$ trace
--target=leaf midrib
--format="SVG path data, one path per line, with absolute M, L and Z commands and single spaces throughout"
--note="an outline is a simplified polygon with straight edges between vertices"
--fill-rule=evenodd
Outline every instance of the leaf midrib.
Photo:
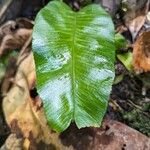
M 73 109 L 73 115 L 72 119 L 74 119 L 75 113 L 75 95 L 76 91 L 75 90 L 76 86 L 75 79 L 75 57 L 74 59 L 75 51 L 75 36 L 76 30 L 77 20 L 76 16 L 77 17 L 75 12 L 73 12 L 74 21 L 73 26 L 72 42 L 72 80 L 71 78 L 72 82 L 72 88 L 73 102 L 73 106 L 74 104 Z

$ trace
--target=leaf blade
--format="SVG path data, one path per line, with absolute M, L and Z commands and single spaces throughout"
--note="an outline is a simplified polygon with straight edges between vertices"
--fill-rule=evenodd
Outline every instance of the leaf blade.
M 71 11 L 69 7 L 60 2 L 50 2 L 39 14 L 36 20 L 33 35 L 33 47 L 37 70 L 37 79 L 38 91 L 43 101 L 46 115 L 49 123 L 52 128 L 59 132 L 65 130 L 69 125 L 72 120 L 74 120 L 79 128 L 87 126 L 99 126 L 107 107 L 107 102 L 110 92 L 114 76 L 114 69 L 113 65 L 114 61 L 114 29 L 112 21 L 105 11 L 100 7 L 96 5 L 91 5 L 84 8 L 78 13 Z M 41 30 L 41 26 L 45 30 Z M 104 86 L 100 88 L 100 84 Z

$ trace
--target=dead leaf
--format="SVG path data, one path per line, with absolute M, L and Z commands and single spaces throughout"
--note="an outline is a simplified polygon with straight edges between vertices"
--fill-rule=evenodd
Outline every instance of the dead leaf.
M 149 8 L 149 2 L 150 2 L 149 0 L 139 1 L 134 0 L 130 1 L 127 0 L 125 4 L 124 3 L 125 7 L 126 8 L 123 8 L 125 12 L 124 19 L 125 24 L 128 28 L 131 33 L 133 42 L 135 40 L 137 35 L 144 24 L 146 19 L 146 16 L 148 12 Z
M 35 76 L 34 71 L 34 64 L 31 71 L 26 70 L 26 66 L 27 68 L 33 63 L 32 52 L 22 63 L 19 68 L 15 78 L 16 83 L 7 94 L 3 101 L 3 108 L 5 113 L 6 119 L 13 133 L 17 134 L 17 136 L 23 136 L 23 147 L 31 149 L 36 149 L 42 145 L 44 150 L 44 146 L 47 147 L 55 146 L 56 149 L 65 150 L 65 149 L 72 150 L 70 149 L 83 150 L 99 150 L 97 149 L 104 150 L 102 149 L 109 150 L 118 150 L 122 149 L 135 150 L 139 150 L 143 149 L 148 150 L 150 147 L 150 142 L 148 138 L 135 130 L 123 124 L 116 121 L 110 120 L 105 120 L 102 128 L 86 128 L 80 130 L 71 126 L 68 130 L 63 133 L 63 137 L 61 137 L 63 144 L 61 142 L 58 134 L 51 131 L 47 125 L 47 122 L 43 110 L 41 106 L 41 101 L 38 96 L 33 100 L 29 94 L 29 82 L 34 82 L 35 78 L 32 76 Z M 26 75 L 31 77 L 27 80 Z M 65 140 L 67 141 L 67 145 L 65 144 Z
M 31 0 L 33 1 L 29 0 L 0 0 L 0 25 L 10 20 L 12 20 L 18 17 L 22 17 L 22 16 L 27 18 L 34 19 L 37 13 L 41 8 L 47 4 L 48 0 Z
M 121 0 L 116 0 L 112 1 L 108 0 L 94 0 L 95 3 L 100 4 L 113 18 L 119 9 L 121 5 Z
M 42 106 L 42 103 L 39 97 L 36 97 L 36 99 L 33 99 L 30 97 L 29 88 L 30 90 L 35 82 L 35 69 L 33 55 L 31 51 L 30 52 L 27 57 L 23 60 L 18 69 L 15 77 L 14 78 L 14 83 L 12 87 L 4 98 L 3 101 L 3 108 L 5 116 L 5 118 L 13 133 L 16 133 L 17 135 L 21 135 L 26 139 L 24 142 L 28 141 L 26 140 L 28 139 L 32 147 L 36 145 L 42 141 L 44 143 L 49 145 L 52 144 L 56 145 L 56 149 L 60 149 L 60 147 L 64 147 L 63 146 L 59 140 L 58 136 L 59 135 L 51 131 L 47 124 L 47 123 Z
M 150 71 L 150 31 L 146 31 L 148 32 L 145 32 L 139 36 L 134 45 L 133 52 L 133 65 L 135 72 L 139 73 L 146 72 Z
M 14 133 L 17 137 L 21 137 L 25 149 L 34 149 L 41 146 L 49 148 L 53 146 L 54 147 L 59 150 L 59 149 L 63 148 L 67 150 L 68 148 L 64 147 L 61 143 L 58 137 L 58 134 L 52 131 L 47 124 L 47 121 L 45 117 L 41 99 L 37 97 L 33 100 L 30 95 L 30 91 L 35 85 L 35 68 L 33 55 L 31 49 L 31 37 L 32 29 L 28 29 L 24 27 L 21 27 L 13 32 L 11 31 L 12 23 L 8 26 L 4 26 L 6 30 L 5 31 L 3 27 L 3 35 L 5 35 L 3 39 L 1 45 L 5 45 L 1 47 L 2 55 L 4 51 L 8 52 L 6 48 L 13 50 L 15 44 L 17 48 L 21 47 L 20 51 L 17 58 L 10 59 L 10 65 L 8 65 L 4 79 L 3 79 L 1 91 L 4 96 L 3 101 L 3 110 L 5 117 L 7 123 L 10 128 L 12 133 Z M 4 39 L 9 36 L 11 36 L 10 41 Z M 21 37 L 21 42 L 17 40 Z M 24 21 L 20 22 L 24 25 Z M 30 27 L 28 23 L 25 25 Z M 11 44 L 8 42 L 12 42 Z
M 6 1 L 1 1 L 0 4 L 0 16 L 1 20 L 0 18 L 0 23 L 1 25 L 4 20 L 5 16 L 4 15 L 7 10 L 7 9 L 10 5 L 12 1 L 13 0 L 4 0 Z
M 26 19 L 19 19 L 15 21 L 10 21 L 6 23 L 2 26 L 0 28 L 0 58 L 3 54 L 8 53 L 8 51 L 16 50 L 17 48 L 17 50 L 21 49 L 24 43 L 25 43 L 32 33 L 32 29 L 33 25 L 32 22 Z
M 66 131 L 64 131 L 60 136 L 60 137 L 64 145 L 68 146 L 72 146 L 71 145 L 77 150 L 149 150 L 150 148 L 150 139 L 144 135 L 137 131 L 120 122 L 109 119 L 105 119 L 103 122 L 102 127 L 100 128 L 84 128 L 79 130 L 73 123 Z
M 22 138 L 19 138 L 15 135 L 17 134 L 10 134 L 5 143 L 0 149 L 1 150 L 21 150 L 22 144 L 23 146 L 23 142 Z
M 17 72 L 15 76 L 14 75 L 14 80 L 13 84 L 11 88 L 6 95 L 3 100 L 3 108 L 5 116 L 5 118 L 13 133 L 15 133 L 18 135 L 22 135 L 23 137 L 24 138 L 29 140 L 30 142 L 30 146 L 34 146 L 41 141 L 46 144 L 51 144 L 55 139 L 56 133 L 51 134 L 51 131 L 48 126 L 45 117 L 44 112 L 40 104 L 42 104 L 41 100 L 37 97 L 37 98 L 33 100 L 30 96 L 29 90 L 32 88 L 35 83 L 35 69 L 33 55 L 30 48 L 30 50 L 26 51 L 29 53 L 23 53 L 21 50 L 18 60 L 19 63 L 21 59 L 22 61 L 17 69 Z M 59 142 L 58 138 L 57 137 L 57 146 Z M 25 59 L 20 58 L 23 57 L 26 56 Z
M 18 67 L 21 62 L 21 59 L 25 59 L 21 57 L 18 58 L 21 58 L 18 63 L 16 58 L 17 56 L 18 55 L 12 57 L 11 55 L 11 51 L 12 53 L 15 49 L 19 50 L 16 52 L 19 53 L 19 51 L 24 51 L 24 49 L 29 50 L 31 48 L 28 48 L 29 44 L 28 39 L 31 42 L 30 38 L 31 36 L 33 24 L 32 21 L 29 20 L 24 18 L 18 18 L 20 19 L 16 19 L 16 21 L 10 21 L 4 24 L 4 25 L 0 27 L 0 57 L 1 57 L 5 54 L 7 54 L 8 60 L 7 64 L 5 64 L 6 72 L 4 77 L 3 78 L 1 89 L 3 91 L 3 95 L 9 91 L 13 82 L 13 77 L 15 76 Z M 20 53 L 21 55 L 23 54 L 21 53 Z
M 96 149 L 115 150 L 143 150 L 141 149 L 146 150 L 150 149 L 150 139 L 147 137 L 143 135 L 139 132 L 131 128 L 126 125 L 114 120 L 106 119 L 103 124 L 103 128 L 107 129 L 106 130 L 104 133 L 100 133 L 100 131 L 97 132 L 97 136 L 99 136 L 106 135 L 110 137 L 111 133 L 113 133 L 113 137 L 111 141 L 110 141 L 108 145 L 101 145 Z M 98 137 L 96 141 L 101 143 L 102 142 L 98 141 Z
M 7 79 L 13 78 L 12 86 L 6 93 L 3 99 L 3 113 L 4 111 L 6 121 L 10 128 L 12 133 L 15 140 L 13 141 L 8 139 L 5 144 L 10 145 L 14 145 L 11 143 L 17 143 L 18 139 L 21 141 L 21 146 L 19 142 L 19 144 L 15 146 L 20 148 L 18 149 L 45 149 L 68 150 L 78 149 L 81 150 L 96 150 L 100 149 L 113 150 L 117 150 L 117 148 L 121 149 L 126 147 L 132 150 L 136 150 L 150 147 L 148 138 L 140 133 L 120 123 L 113 121 L 107 121 L 103 123 L 103 128 L 86 128 L 81 130 L 72 128 L 71 129 L 69 134 L 68 130 L 63 133 L 64 134 L 67 132 L 65 139 L 68 145 L 65 144 L 64 140 L 61 141 L 59 134 L 55 133 L 48 127 L 46 118 L 45 117 L 41 99 L 37 96 L 35 99 L 31 98 L 30 94 L 30 90 L 34 87 L 35 83 L 35 67 L 34 62 L 33 55 L 31 51 L 30 37 L 29 35 L 26 41 L 25 38 L 19 54 L 15 61 L 17 68 L 16 73 L 8 77 Z M 90 130 L 88 137 L 86 132 Z M 75 142 L 73 144 L 72 142 L 75 138 Z M 13 150 L 12 146 L 9 148 Z

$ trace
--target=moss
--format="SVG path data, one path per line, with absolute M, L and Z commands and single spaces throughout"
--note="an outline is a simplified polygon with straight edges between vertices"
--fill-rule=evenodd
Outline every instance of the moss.
M 150 137 L 150 117 L 148 116 L 147 109 L 149 109 L 150 105 L 150 104 L 147 104 L 146 106 L 146 103 L 144 107 L 141 107 L 147 111 L 136 109 L 134 108 L 132 111 L 128 112 L 126 111 L 122 112 L 123 119 L 126 121 L 129 126 L 136 129 L 142 133 Z

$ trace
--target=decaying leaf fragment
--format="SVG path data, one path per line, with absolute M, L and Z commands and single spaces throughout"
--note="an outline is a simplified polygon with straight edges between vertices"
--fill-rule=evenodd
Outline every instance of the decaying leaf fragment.
M 0 65 L 3 70 L 0 70 L 4 72 L 1 74 L 2 83 L 1 90 L 4 96 L 10 88 L 12 84 L 13 81 L 12 80 L 15 75 L 17 71 L 17 69 L 21 61 L 21 59 L 25 59 L 22 57 L 18 57 L 21 58 L 16 64 L 17 59 L 18 58 L 16 58 L 20 50 L 21 51 L 25 51 L 20 49 L 26 49 L 27 46 L 29 46 L 25 43 L 30 44 L 26 41 L 28 41 L 29 37 L 31 37 L 32 29 L 33 25 L 32 21 L 29 20 L 24 18 L 18 18 L 20 19 L 16 19 L 16 21 L 9 21 L 4 24 L 0 27 Z M 4 74 L 5 71 L 5 76 Z
M 54 148 L 60 150 L 63 146 L 60 141 L 57 134 L 50 129 L 47 125 L 47 120 L 46 120 L 42 106 L 42 100 L 38 97 L 31 98 L 30 93 L 35 84 L 35 69 L 33 55 L 31 49 L 31 41 L 32 25 L 27 21 L 23 19 L 15 22 L 11 22 L 7 23 L 1 28 L 0 37 L 0 52 L 2 57 L 9 52 L 11 53 L 16 47 L 18 50 L 18 55 L 17 55 L 9 60 L 10 64 L 6 69 L 6 73 L 3 79 L 1 89 L 0 89 L 4 98 L 2 103 L 3 107 L 3 111 L 5 116 L 6 121 L 11 130 L 12 134 L 7 138 L 5 145 L 1 148 L 8 149 L 10 147 L 13 149 L 36 149 L 41 147 L 50 149 Z M 20 142 L 18 144 L 18 137 Z M 66 149 L 68 148 L 63 148 Z
M 5 23 L 5 24 L 0 27 L 0 57 L 4 52 L 4 54 L 11 50 L 11 51 L 14 50 L 19 49 L 17 50 L 21 49 L 26 40 L 28 39 L 32 32 L 32 28 L 33 26 L 32 22 L 27 19 L 18 19 L 15 21 L 9 21 Z
M 150 71 L 150 31 L 146 31 L 148 32 L 145 32 L 141 35 L 140 35 L 134 45 L 133 52 L 133 65 L 134 69 L 137 73 L 146 72 Z
M 17 134 L 10 134 L 5 143 L 0 149 L 1 150 L 20 150 L 21 146 L 22 148 L 23 143 L 22 140 L 23 142 L 22 138 L 19 138 L 15 135 Z
M 123 2 L 123 4 L 125 8 L 122 8 L 126 10 L 125 11 L 124 20 L 125 24 L 128 28 L 131 33 L 132 37 L 133 42 L 134 41 L 138 33 L 144 24 L 144 23 L 146 19 L 146 14 L 148 13 L 149 5 L 149 0 L 141 0 L 143 1 L 131 0 L 133 1 L 126 0 L 126 2 Z
M 33 56 L 31 50 L 27 57 L 23 60 L 18 69 L 17 72 L 16 76 L 14 78 L 14 83 L 12 87 L 4 98 L 3 101 L 3 108 L 6 120 L 11 129 L 11 131 L 24 139 L 23 141 L 25 146 L 29 148 L 30 147 L 36 147 L 41 141 L 46 144 L 44 145 L 47 146 L 51 146 L 52 144 L 56 145 L 60 145 L 55 147 L 60 150 L 59 146 L 62 147 L 64 146 L 59 142 L 57 134 L 52 132 L 47 125 L 47 122 L 45 118 L 44 112 L 42 108 L 42 103 L 39 97 L 37 97 L 34 99 L 30 97 L 29 89 L 30 90 L 31 89 L 35 82 L 35 70 Z M 19 57 L 18 60 L 20 59 Z
M 65 145 L 71 145 L 73 146 L 75 150 L 149 150 L 150 148 L 150 139 L 144 135 L 139 132 L 120 122 L 109 119 L 105 119 L 103 122 L 102 127 L 100 128 L 84 128 L 79 130 L 76 126 L 73 125 L 68 129 L 60 135 L 60 137 L 62 141 Z

